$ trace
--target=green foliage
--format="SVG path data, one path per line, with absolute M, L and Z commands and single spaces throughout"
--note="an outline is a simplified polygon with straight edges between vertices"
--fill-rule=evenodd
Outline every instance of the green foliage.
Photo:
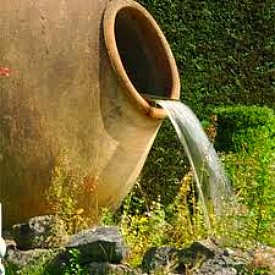
M 85 275 L 89 274 L 87 269 L 79 264 L 79 262 L 81 255 L 80 251 L 77 249 L 71 249 L 68 251 L 70 255 L 69 264 L 63 273 L 65 275 Z
M 77 249 L 72 249 L 68 251 L 70 256 L 68 264 L 67 263 L 65 267 L 61 265 L 58 269 L 55 265 L 54 270 L 51 264 L 58 252 L 54 252 L 50 250 L 46 254 L 41 257 L 37 258 L 32 262 L 20 268 L 17 266 L 8 262 L 5 263 L 6 271 L 6 275 L 51 275 L 55 274 L 62 275 L 85 275 L 89 274 L 89 273 L 86 267 L 79 264 L 80 255 L 80 251 Z
M 275 171 L 274 167 L 275 159 L 275 116 L 273 111 L 268 108 L 241 106 L 235 107 L 226 107 L 218 108 L 214 111 L 218 118 L 218 134 L 216 139 L 218 147 L 226 152 L 225 157 L 225 165 L 228 173 L 238 197 L 237 198 L 242 210 L 236 216 L 242 226 L 242 230 L 240 232 L 246 240 L 263 242 L 270 245 L 274 245 L 275 215 L 275 202 L 274 185 Z
M 268 106 L 274 108 L 275 104 L 274 96 L 275 92 L 275 42 L 274 38 L 275 2 L 271 0 L 256 1 L 250 0 L 231 1 L 193 0 L 139 0 L 152 14 L 164 32 L 170 44 L 176 59 L 180 74 L 182 88 L 181 99 L 191 107 L 199 117 L 204 119 L 212 113 L 213 107 L 222 104 L 232 105 L 237 104 Z M 249 205 L 253 202 L 258 206 L 257 211 L 250 206 L 250 220 L 262 220 L 263 211 L 258 204 L 272 201 L 271 170 L 271 154 L 272 146 L 267 142 L 272 137 L 271 124 L 272 110 L 265 108 L 252 107 L 245 111 L 235 109 L 234 113 L 227 108 L 220 109 L 219 124 L 216 147 L 226 153 L 223 157 L 231 180 L 238 192 L 238 197 L 243 201 L 250 198 Z M 147 203 L 160 197 L 166 213 L 171 213 L 170 206 L 181 186 L 181 178 L 189 169 L 188 162 L 171 126 L 166 120 L 157 137 L 144 168 L 140 181 L 140 187 L 134 197 L 143 197 Z M 268 230 L 272 230 L 270 223 L 262 222 L 260 227 L 268 239 Z M 246 234 L 251 228 L 240 229 L 235 233 Z M 228 223 L 234 223 L 235 216 L 228 214 Z M 269 219 L 264 215 L 264 219 L 271 220 L 273 214 L 269 206 Z M 258 230 L 255 222 L 252 237 Z M 238 218 L 249 219 L 246 213 Z M 249 227 L 252 223 L 242 222 Z M 242 211 L 249 206 L 242 206 Z
M 88 225 L 91 221 L 92 217 L 90 219 L 84 216 L 84 210 L 78 206 L 78 202 L 83 194 L 84 190 L 83 185 L 85 176 L 79 173 L 78 169 L 71 169 L 70 164 L 67 159 L 66 152 L 63 152 L 60 158 L 56 160 L 56 164 L 53 170 L 51 180 L 51 184 L 49 188 L 47 196 L 50 205 L 56 215 L 57 236 L 59 231 L 58 229 L 59 225 L 63 223 L 65 226 L 65 232 L 69 235 L 79 231 L 88 227 Z
M 269 146 L 271 151 L 274 144 L 266 142 L 266 139 L 273 138 L 275 121 L 274 116 L 274 112 L 270 109 L 266 107 L 250 106 L 242 106 L 218 107 L 214 112 L 218 117 L 218 125 L 216 143 L 216 148 L 223 151 L 236 151 L 244 149 L 249 150 L 253 150 L 258 147 L 260 142 L 264 143 L 261 146 Z
M 120 227 L 131 253 L 126 261 L 135 267 L 139 265 L 146 250 L 151 246 L 171 245 L 182 247 L 197 239 L 203 239 L 209 236 L 214 236 L 223 240 L 227 237 L 231 245 L 244 247 L 249 243 L 261 242 L 274 245 L 274 227 L 275 207 L 274 186 L 271 178 L 275 171 L 269 168 L 274 162 L 274 129 L 274 114 L 269 108 L 238 106 L 234 107 L 222 107 L 215 110 L 218 126 L 218 139 L 222 129 L 235 136 L 229 144 L 240 144 L 234 152 L 227 151 L 223 156 L 227 170 L 236 190 L 238 202 L 238 207 L 232 212 L 225 213 L 220 217 L 210 216 L 211 224 L 211 230 L 206 227 L 201 205 L 198 204 L 193 184 L 192 174 L 189 174 L 177 183 L 178 192 L 172 203 L 164 205 L 155 192 L 156 200 L 148 199 L 148 197 L 137 196 L 137 192 L 131 193 L 124 202 L 120 213 L 114 215 L 106 210 L 102 211 L 101 222 L 108 225 L 116 224 Z M 85 268 L 79 264 L 79 255 L 77 251 L 72 251 L 71 259 L 63 274 L 86 274 Z M 69 176 L 60 167 L 56 178 L 58 183 L 68 182 L 60 179 Z M 264 274 L 269 271 L 258 268 L 250 274 Z M 224 145 L 229 145 L 224 135 Z M 168 274 L 159 272 L 155 274 Z M 165 195 L 163 189 L 161 195 Z M 246 146 L 242 145 L 245 140 Z
M 181 99 L 191 107 L 200 118 L 204 118 L 210 113 L 213 105 L 240 103 L 250 105 L 257 104 L 275 107 L 275 73 L 275 43 L 274 38 L 275 2 L 271 0 L 258 1 L 248 0 L 233 1 L 167 0 L 139 0 L 152 14 L 164 32 L 170 44 L 176 59 L 180 74 L 182 88 Z M 167 205 L 171 203 L 179 189 L 182 176 L 188 171 L 189 165 L 184 156 L 183 150 L 177 139 L 171 126 L 166 120 L 159 133 L 151 151 L 141 176 L 140 182 L 141 190 L 137 191 L 148 200 L 155 200 L 160 193 L 166 196 L 161 195 L 161 202 Z
M 256 270 L 255 270 L 253 274 L 254 275 L 268 275 L 269 274 L 269 270 L 260 268 Z
M 143 255 L 148 248 L 152 246 L 159 246 L 165 244 L 165 233 L 167 229 L 168 224 L 165 219 L 165 213 L 162 205 L 158 202 L 153 201 L 149 206 L 142 198 L 137 201 L 135 192 L 128 195 L 123 204 L 123 210 L 121 214 L 121 218 L 118 224 L 120 227 L 125 240 L 130 249 L 131 253 L 128 260 L 133 266 L 138 266 L 140 262 Z M 137 208 L 133 209 L 133 199 Z M 143 209 L 148 209 L 144 212 Z
M 139 186 L 136 190 L 137 195 L 143 197 L 147 202 L 160 199 L 160 202 L 166 206 L 172 203 L 181 185 L 181 180 L 183 176 L 189 169 L 189 165 L 182 146 L 176 135 L 175 131 L 168 119 L 164 121 L 164 122 L 154 143 L 144 167 L 139 182 Z
M 149 201 L 137 196 L 136 192 L 130 193 L 123 203 L 123 207 L 120 216 L 120 220 L 116 223 L 120 227 L 130 251 L 129 257 L 127 261 L 133 266 L 138 266 L 145 252 L 151 247 L 155 246 L 170 245 L 178 247 L 182 247 L 197 239 L 206 238 L 210 233 L 206 225 L 201 204 L 196 203 L 197 199 L 194 191 L 193 180 L 191 176 L 187 176 L 181 181 L 179 191 L 170 205 L 166 206 L 160 202 L 160 198 L 154 201 Z M 109 223 L 110 220 L 110 213 L 105 214 Z M 159 273 L 162 274 L 169 274 L 167 273 Z
M 127 241 L 133 252 L 130 259 L 134 266 L 138 264 L 141 256 L 149 246 L 169 244 L 182 246 L 194 240 L 214 236 L 218 238 L 225 244 L 244 248 L 261 242 L 270 245 L 274 245 L 275 196 L 274 191 L 275 186 L 273 180 L 275 176 L 274 166 L 275 160 L 275 121 L 273 110 L 257 106 L 217 107 L 214 112 L 215 122 L 217 118 L 217 133 L 216 142 L 223 151 L 221 156 L 223 160 L 236 195 L 237 202 L 229 205 L 225 212 L 218 216 L 210 215 L 211 227 L 210 231 L 206 226 L 201 205 L 198 202 L 194 190 L 193 181 L 190 175 L 185 176 L 181 181 L 174 177 L 177 182 L 177 193 L 169 204 L 163 204 L 160 199 L 153 203 L 148 198 L 145 187 L 139 194 L 136 190 L 126 200 L 123 205 L 122 217 L 120 225 Z M 176 183 L 172 180 L 165 186 L 165 176 L 171 172 L 165 169 L 163 181 L 163 188 L 155 192 L 155 199 L 159 191 L 160 196 L 166 195 L 166 190 L 170 190 L 168 185 Z M 169 155 L 163 147 L 164 155 Z M 154 163 L 150 163 L 151 167 L 147 167 L 152 169 Z M 150 169 L 147 175 L 150 180 Z M 157 178 L 154 183 L 158 184 Z M 156 152 L 161 148 L 156 148 Z M 156 209 L 152 205 L 157 205 Z
M 270 124 L 274 123 L 274 111 L 266 107 L 252 106 L 236 105 L 238 106 L 223 106 L 219 107 L 213 112 L 219 115 L 219 124 L 220 125 L 227 130 L 232 130 L 230 129 L 236 130 L 242 128 L 254 127 L 265 126 L 270 126 Z
M 5 275 L 51 275 L 51 273 L 49 273 L 47 269 L 48 265 L 52 259 L 53 259 L 56 254 L 56 253 L 50 250 L 48 252 L 41 257 L 41 256 L 34 261 L 20 268 L 17 266 L 8 262 L 4 263 L 6 271 Z
M 200 0 L 139 0 L 143 5 L 151 12 L 163 30 L 170 44 L 176 59 L 181 76 L 182 92 L 182 100 L 202 114 L 207 110 L 210 104 L 232 104 L 236 103 L 249 104 L 257 104 L 274 106 L 275 78 L 275 44 L 274 35 L 275 13 L 275 2 L 271 0 L 256 1 L 252 0 L 226 1 Z

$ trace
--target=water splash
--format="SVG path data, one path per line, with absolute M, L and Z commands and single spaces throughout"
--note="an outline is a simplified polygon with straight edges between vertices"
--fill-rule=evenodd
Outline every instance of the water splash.
M 210 226 L 209 216 L 207 209 L 207 204 L 210 198 L 211 199 L 216 213 L 220 213 L 225 202 L 230 193 L 230 187 L 221 164 L 218 156 L 212 144 L 209 140 L 202 127 L 199 120 L 190 108 L 184 104 L 178 101 L 164 100 L 156 100 L 156 103 L 165 109 L 175 129 L 184 148 L 192 168 L 199 195 L 202 202 L 206 222 Z

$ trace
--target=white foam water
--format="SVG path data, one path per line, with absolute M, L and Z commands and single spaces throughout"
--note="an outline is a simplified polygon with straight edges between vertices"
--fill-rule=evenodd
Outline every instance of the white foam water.
M 230 195 L 230 186 L 221 163 L 212 143 L 210 142 L 201 125 L 200 122 L 192 110 L 186 105 L 179 101 L 165 100 L 157 100 L 156 103 L 166 110 L 167 114 L 171 121 L 184 148 L 192 168 L 199 195 L 202 202 L 206 222 L 210 225 L 209 217 L 207 209 L 208 200 L 211 199 L 216 213 L 220 213 L 227 197 Z

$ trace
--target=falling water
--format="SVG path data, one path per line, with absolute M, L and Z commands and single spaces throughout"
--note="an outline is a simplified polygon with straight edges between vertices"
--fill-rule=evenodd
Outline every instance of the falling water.
M 213 203 L 214 208 L 217 213 L 220 213 L 223 205 L 230 192 L 230 188 L 223 169 L 220 163 L 219 158 L 212 144 L 206 135 L 197 117 L 189 107 L 179 101 L 163 100 L 158 100 L 155 102 L 165 109 L 174 127 L 185 150 L 194 174 L 195 180 L 200 198 L 202 202 L 205 218 L 209 226 L 210 223 L 207 208 L 208 199 L 211 199 Z

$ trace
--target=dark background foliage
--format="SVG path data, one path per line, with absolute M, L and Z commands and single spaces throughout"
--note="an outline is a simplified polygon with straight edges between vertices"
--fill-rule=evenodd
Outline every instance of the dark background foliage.
M 191 107 L 201 120 L 206 119 L 213 113 L 213 108 L 218 105 L 234 105 L 239 104 L 275 107 L 275 0 L 232 0 L 228 1 L 222 0 L 139 0 L 152 14 L 164 32 L 170 44 L 176 59 L 180 74 L 182 87 L 181 96 L 182 101 Z M 154 199 L 161 190 L 165 190 L 163 202 L 168 203 L 172 201 L 180 185 L 181 178 L 189 168 L 174 130 L 166 120 L 158 135 L 147 161 L 140 181 L 143 194 Z
M 214 0 L 139 0 L 143 5 L 151 12 L 163 30 L 170 44 L 175 55 L 181 76 L 182 92 L 182 100 L 194 108 L 196 112 L 200 113 L 204 111 L 205 107 L 214 104 L 257 104 L 274 106 L 275 100 L 275 0 L 240 0 L 236 1 Z

